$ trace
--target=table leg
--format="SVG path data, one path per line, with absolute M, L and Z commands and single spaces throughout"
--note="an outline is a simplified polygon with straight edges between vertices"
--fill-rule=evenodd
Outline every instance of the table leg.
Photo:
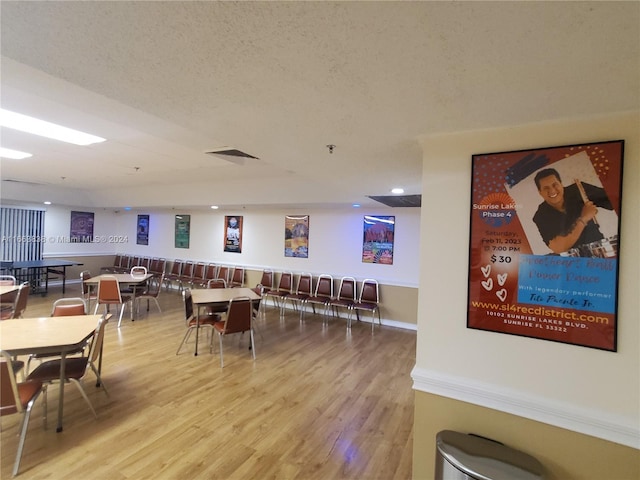
M 200 305 L 198 305 L 196 311 L 197 314 L 196 319 L 196 332 L 195 347 L 195 351 L 194 356 L 198 356 L 198 345 L 199 327 L 200 309 Z
M 62 432 L 63 428 L 63 414 L 64 396 L 65 374 L 66 352 L 61 352 L 60 373 L 60 381 L 59 394 L 58 417 L 58 422 L 56 430 L 58 432 Z

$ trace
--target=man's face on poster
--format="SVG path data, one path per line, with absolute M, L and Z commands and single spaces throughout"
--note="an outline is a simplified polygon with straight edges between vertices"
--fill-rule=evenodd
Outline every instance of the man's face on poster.
M 539 192 L 546 203 L 555 208 L 561 210 L 564 203 L 564 188 L 560 180 L 553 174 L 548 176 L 544 177 L 539 180 Z

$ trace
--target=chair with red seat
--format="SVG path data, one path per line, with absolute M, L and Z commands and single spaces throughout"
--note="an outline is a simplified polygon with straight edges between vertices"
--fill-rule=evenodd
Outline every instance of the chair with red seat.
M 333 297 L 333 276 L 326 274 L 320 274 L 318 277 L 314 294 L 310 295 L 304 302 L 305 305 L 310 304 L 313 310 L 313 313 L 316 314 L 315 306 L 318 305 L 323 307 L 323 321 L 326 321 L 328 310 L 328 303 Z M 304 320 L 305 309 L 302 309 L 302 320 Z
M 213 326 L 219 337 L 220 353 L 221 367 L 224 367 L 223 350 L 223 342 L 222 337 L 237 333 L 243 333 L 248 331 L 250 335 L 250 348 L 252 352 L 253 360 L 255 360 L 255 350 L 253 324 L 253 309 L 251 300 L 245 296 L 241 296 L 232 299 L 229 304 L 227 313 L 223 321 L 215 322 Z
M 121 306 L 119 315 L 118 328 L 120 327 L 126 304 L 129 304 L 132 309 L 132 297 L 129 295 L 123 295 L 121 294 L 118 281 L 116 277 L 108 275 L 103 275 L 98 282 L 97 295 L 97 301 L 94 313 L 95 315 L 98 311 L 100 305 L 105 305 L 106 312 L 108 312 L 109 306 L 112 305 Z
M 15 375 L 13 361 L 10 355 L 4 351 L 0 351 L 1 360 L 0 363 L 0 416 L 9 415 L 19 413 L 23 416 L 19 428 L 19 436 L 17 452 L 12 473 L 15 477 L 19 471 L 21 459 L 26 437 L 30 415 L 34 404 L 40 394 L 43 390 L 43 384 L 39 381 L 35 381 L 17 382 Z
M 350 328 L 350 324 L 349 319 L 351 314 L 351 310 L 356 302 L 356 281 L 354 277 L 345 276 L 341 278 L 337 296 L 328 302 L 328 307 L 331 311 L 333 315 L 339 317 L 339 311 L 341 308 L 347 310 L 347 327 Z
M 292 294 L 293 284 L 293 272 L 282 272 L 276 289 L 266 290 L 263 294 L 264 299 L 272 298 L 275 306 L 279 307 L 280 317 L 284 317 L 284 306 L 286 297 Z
M 216 314 L 212 315 L 207 315 L 207 314 L 198 316 L 194 309 L 194 307 L 191 293 L 191 289 L 187 287 L 182 290 L 182 294 L 185 314 L 185 319 L 187 330 L 175 354 L 178 355 L 182 347 L 186 342 L 193 331 L 199 328 L 206 328 L 211 330 L 210 333 L 213 333 L 213 325 L 220 320 L 220 316 Z M 213 335 L 211 335 L 210 344 L 210 352 L 213 352 Z
M 377 281 L 373 279 L 365 279 L 362 283 L 359 297 L 357 302 L 355 302 L 352 308 L 352 313 L 355 312 L 358 321 L 360 321 L 359 314 L 360 311 L 369 311 L 372 315 L 371 321 L 373 334 L 375 323 L 375 315 L 377 314 L 380 327 L 381 325 L 381 320 L 379 304 L 380 303 L 379 294 L 379 286 Z M 351 328 L 351 315 L 348 321 L 348 328 Z

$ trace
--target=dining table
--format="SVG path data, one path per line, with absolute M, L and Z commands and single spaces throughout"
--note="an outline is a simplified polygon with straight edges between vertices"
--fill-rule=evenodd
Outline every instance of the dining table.
M 219 288 L 197 289 L 191 290 L 192 301 L 196 308 L 196 317 L 197 321 L 196 325 L 195 354 L 197 357 L 198 351 L 198 336 L 199 328 L 200 308 L 211 305 L 218 305 L 228 303 L 233 299 L 237 297 L 247 297 L 252 301 L 260 300 L 261 296 L 256 293 L 253 289 L 245 287 L 230 287 L 228 288 Z
M 60 355 L 60 379 L 58 409 L 57 432 L 61 432 L 63 428 L 63 415 L 65 375 L 65 360 L 67 353 L 81 348 L 93 335 L 102 315 L 80 315 L 78 316 L 41 317 L 11 319 L 0 322 L 0 349 L 8 352 L 12 357 L 33 354 Z
M 130 316 L 132 321 L 135 319 L 134 314 L 134 307 L 133 303 L 136 298 L 136 290 L 144 287 L 150 278 L 154 277 L 154 273 L 140 274 L 135 274 L 125 273 L 123 274 L 103 274 L 84 280 L 84 283 L 87 284 L 90 288 L 97 289 L 100 279 L 106 277 L 115 277 L 118 282 L 120 289 L 128 287 L 132 288 L 132 302 Z

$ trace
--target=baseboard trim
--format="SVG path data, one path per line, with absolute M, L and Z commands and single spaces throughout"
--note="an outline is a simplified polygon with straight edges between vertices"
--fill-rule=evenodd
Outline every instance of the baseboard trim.
M 634 448 L 640 449 L 640 428 L 633 428 L 633 419 L 592 409 L 580 408 L 570 404 L 470 379 L 445 375 L 415 366 L 411 374 L 414 384 L 414 390 L 441 396 L 504 412 L 609 441 Z

